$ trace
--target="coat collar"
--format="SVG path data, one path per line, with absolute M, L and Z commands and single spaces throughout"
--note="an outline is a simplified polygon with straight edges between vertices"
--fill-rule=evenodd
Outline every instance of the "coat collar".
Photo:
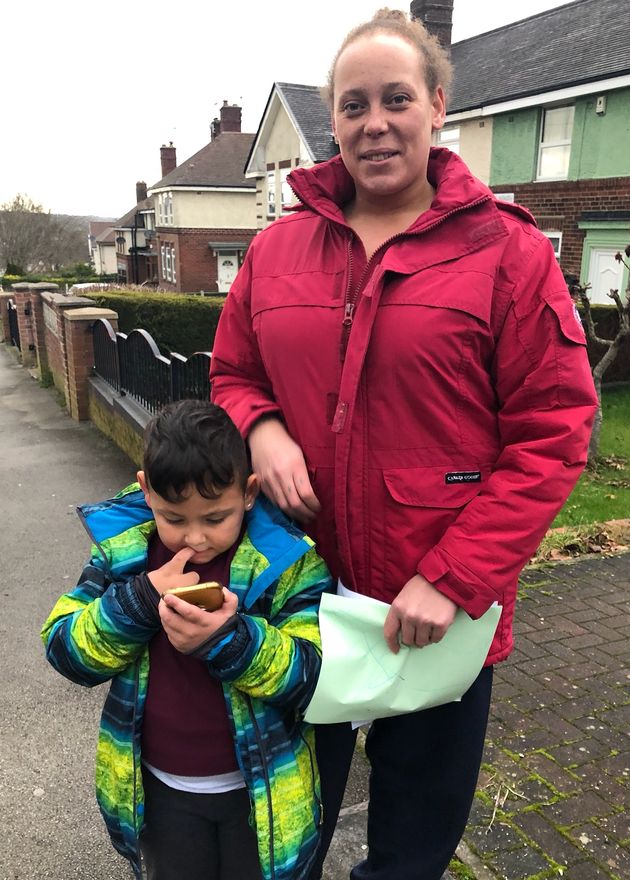
M 115 575 L 120 574 L 120 564 L 137 566 L 138 562 L 146 562 L 146 546 L 155 526 L 152 511 L 145 502 L 144 495 L 138 484 L 134 483 L 112 498 L 95 504 L 84 505 L 78 508 L 78 514 L 92 540 Z M 246 537 L 264 561 L 247 592 L 244 604 L 249 609 L 270 584 L 280 576 L 286 569 L 309 551 L 314 545 L 311 539 L 263 496 L 259 496 L 251 511 L 246 512 L 245 519 L 246 531 L 233 562 L 234 567 L 240 564 L 239 553 Z M 143 548 L 143 554 L 134 553 L 120 562 L 112 557 L 117 556 L 116 548 L 120 543 L 122 551 L 136 544 Z M 134 540 L 124 540 L 125 533 L 130 533 L 129 538 Z
M 463 208 L 482 199 L 495 198 L 490 189 L 473 176 L 460 157 L 445 148 L 430 148 L 427 177 L 438 193 L 430 209 L 418 219 L 417 229 L 420 229 L 444 215 Z M 343 207 L 354 197 L 355 190 L 354 183 L 340 156 L 335 157 L 311 168 L 296 168 L 289 176 L 289 182 L 303 205 L 327 218 L 344 225 Z M 416 232 L 416 223 L 409 229 Z

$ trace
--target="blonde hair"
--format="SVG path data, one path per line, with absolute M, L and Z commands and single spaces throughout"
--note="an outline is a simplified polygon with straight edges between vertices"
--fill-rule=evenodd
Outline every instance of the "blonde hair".
M 419 21 L 411 20 L 404 11 L 384 7 L 376 11 L 372 19 L 356 26 L 347 34 L 334 58 L 328 74 L 327 83 L 322 90 L 322 96 L 331 108 L 333 103 L 335 69 L 339 58 L 343 52 L 350 44 L 363 37 L 381 33 L 399 36 L 416 48 L 423 62 L 425 83 L 431 96 L 440 85 L 446 94 L 452 80 L 452 66 L 448 55 L 435 36 L 431 35 Z

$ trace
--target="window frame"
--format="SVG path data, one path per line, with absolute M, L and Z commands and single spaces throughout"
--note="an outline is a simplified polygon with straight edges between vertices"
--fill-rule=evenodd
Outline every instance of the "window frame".
M 563 233 L 559 230 L 547 230 L 541 229 L 542 234 L 550 240 L 554 249 L 554 253 L 558 262 L 560 259 L 562 247 L 562 241 Z M 553 239 L 557 239 L 558 243 L 556 248 Z
M 540 126 L 538 141 L 538 151 L 536 167 L 536 181 L 543 181 L 566 180 L 568 177 L 570 166 L 572 141 L 575 115 L 575 104 L 548 107 L 543 107 L 541 111 Z M 543 140 L 545 132 L 545 123 L 547 114 L 559 110 L 565 110 L 570 111 L 570 122 L 569 137 L 547 142 Z M 545 150 L 557 149 L 559 147 L 567 147 L 568 149 L 566 160 L 566 171 L 562 175 L 548 176 L 543 176 L 541 172 L 542 163 Z
M 458 125 L 446 125 L 437 131 L 437 146 L 447 148 L 457 155 L 460 155 L 461 143 L 461 127 Z M 457 137 L 455 138 L 449 139 L 447 135 L 457 132 Z

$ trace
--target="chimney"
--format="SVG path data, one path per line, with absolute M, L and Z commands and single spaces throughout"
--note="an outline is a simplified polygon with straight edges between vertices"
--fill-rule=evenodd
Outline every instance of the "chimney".
M 171 141 L 168 146 L 164 145 L 161 147 L 160 152 L 161 167 L 162 177 L 164 177 L 176 168 L 177 163 L 176 160 L 176 149 Z
M 235 104 L 229 106 L 227 100 L 223 100 L 223 105 L 220 109 L 220 132 L 241 132 L 241 107 Z
M 451 45 L 452 17 L 454 0 L 412 0 L 410 7 L 411 18 L 422 23 L 428 32 L 437 37 L 440 43 L 444 48 L 449 49 Z
M 214 141 L 221 131 L 221 123 L 219 118 L 215 117 L 212 121 L 210 126 L 211 136 L 211 141 Z
M 142 202 L 147 199 L 147 184 L 143 181 L 138 181 L 136 184 L 136 204 Z

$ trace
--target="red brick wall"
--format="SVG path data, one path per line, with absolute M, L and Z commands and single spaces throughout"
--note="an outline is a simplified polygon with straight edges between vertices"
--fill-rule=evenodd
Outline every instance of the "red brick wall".
M 254 229 L 196 229 L 161 230 L 157 232 L 155 250 L 158 255 L 159 277 L 159 285 L 166 289 L 181 292 L 192 292 L 203 291 L 213 293 L 217 293 L 217 259 L 212 249 L 208 246 L 208 242 L 250 242 L 258 231 Z M 176 284 L 166 281 L 162 276 L 160 248 L 162 244 L 174 245 L 176 254 Z
M 559 231 L 563 232 L 560 260 L 563 271 L 580 275 L 583 242 L 586 233 L 577 226 L 578 220 L 584 211 L 628 211 L 630 206 L 630 177 L 573 181 L 562 181 L 494 186 L 496 192 L 514 192 L 515 201 L 531 211 L 543 231 Z
M 43 302 L 43 314 L 45 319 L 44 334 L 44 339 L 48 368 L 52 374 L 56 388 L 63 393 L 67 394 L 66 371 L 66 350 L 65 331 L 63 319 L 63 311 L 55 308 L 53 303 Z

